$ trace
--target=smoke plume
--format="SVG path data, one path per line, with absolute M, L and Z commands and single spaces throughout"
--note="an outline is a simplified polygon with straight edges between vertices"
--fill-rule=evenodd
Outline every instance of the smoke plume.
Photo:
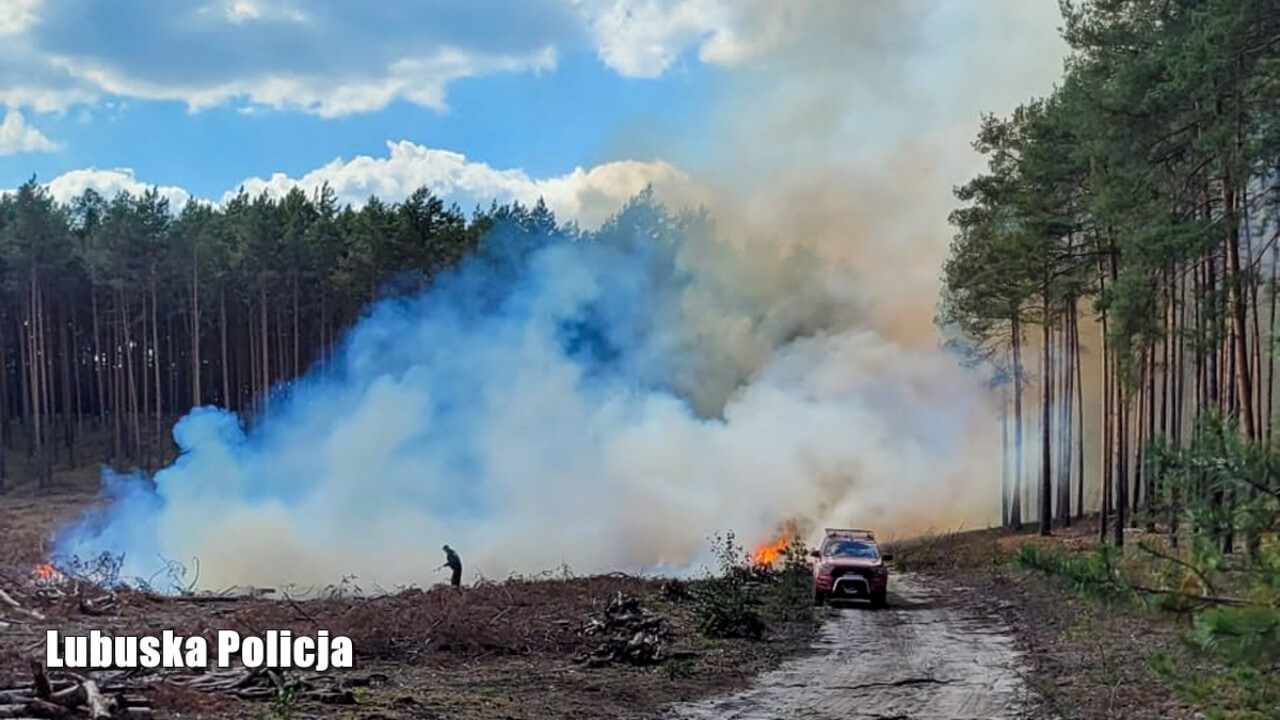
M 509 227 L 495 229 L 478 253 L 420 297 L 379 301 L 349 333 L 334 360 L 280 391 L 267 412 L 246 429 L 239 418 L 214 408 L 195 409 L 173 429 L 183 455 L 153 477 L 106 475 L 114 501 L 64 534 L 59 553 L 125 553 L 125 575 L 149 576 L 164 562 L 199 557 L 201 585 L 327 583 L 351 574 L 384 585 L 430 582 L 444 542 L 460 550 L 468 569 L 492 577 L 569 565 L 576 572 L 688 567 L 703 558 L 711 532 L 732 529 L 753 543 L 790 518 L 809 530 L 828 524 L 870 525 L 887 535 L 992 519 L 999 509 L 997 425 L 981 378 L 941 351 L 932 320 L 952 186 L 981 165 L 965 145 L 983 110 L 1000 110 L 1046 87 L 1060 60 L 1049 11 L 1027 12 L 1025 3 L 800 3 L 758 25 L 765 38 L 718 100 L 715 142 L 683 163 L 710 197 L 710 215 L 670 210 L 645 193 L 587 236 Z M 619 148 L 650 149 L 657 140 L 629 131 L 617 138 Z M 672 153 L 691 140 L 674 138 Z

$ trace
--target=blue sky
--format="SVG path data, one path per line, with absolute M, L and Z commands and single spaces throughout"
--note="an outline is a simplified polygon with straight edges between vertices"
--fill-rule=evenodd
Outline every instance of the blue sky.
M 528 0 L 435 0 L 365 4 L 333 0 L 187 0 L 159 5 L 141 0 L 0 0 L 0 188 L 12 188 L 34 175 L 62 200 L 91 186 L 109 194 L 157 184 L 178 204 L 190 195 L 217 201 L 244 183 L 252 191 L 277 191 L 310 175 L 312 184 L 328 179 L 350 202 L 376 191 L 394 201 L 411 182 L 436 181 L 451 199 L 466 203 L 555 195 L 554 207 L 576 215 L 588 196 L 624 197 L 650 182 L 683 175 L 676 167 L 699 163 L 701 143 L 726 74 L 770 43 L 757 26 L 775 13 L 767 8 L 741 12 L 728 0 Z M 362 158 L 382 164 L 346 167 Z
M 786 181 L 801 187 L 839 161 L 842 175 L 891 172 L 903 153 L 964 153 L 953 174 L 971 166 L 966 139 L 979 116 L 1048 89 L 1062 62 L 1054 4 L 1013 0 L 905 0 L 893 3 L 823 0 L 390 0 L 373 3 L 325 0 L 0 0 L 0 189 L 14 187 L 34 175 L 63 201 L 91 187 L 109 195 L 158 185 L 176 206 L 193 196 L 217 202 L 237 188 L 275 193 L 329 183 L 345 202 L 360 203 L 372 192 L 394 202 L 423 184 L 465 207 L 495 201 L 546 199 L 556 212 L 591 225 L 648 183 L 672 197 L 701 202 L 729 186 Z M 949 195 L 951 170 L 937 186 Z
M 246 177 L 282 172 L 297 176 L 337 157 L 384 154 L 387 139 L 409 140 L 426 146 L 453 149 L 497 168 L 519 167 L 539 178 L 638 154 L 671 153 L 675 148 L 664 140 L 704 122 L 715 88 L 715 71 L 687 62 L 681 70 L 657 79 L 623 78 L 606 67 L 592 54 L 580 52 L 560 60 L 556 71 L 536 74 L 503 74 L 460 80 L 449 87 L 448 109 L 436 110 L 397 100 L 378 110 L 328 119 L 296 110 L 244 112 L 228 105 L 191 113 L 182 102 L 110 99 L 118 108 L 85 108 L 29 118 L 30 124 L 61 145 L 56 151 L 20 153 L 0 157 L 0 187 L 14 187 L 34 173 L 43 181 L 79 167 L 129 167 L 148 182 L 181 186 L 202 197 L 217 197 Z

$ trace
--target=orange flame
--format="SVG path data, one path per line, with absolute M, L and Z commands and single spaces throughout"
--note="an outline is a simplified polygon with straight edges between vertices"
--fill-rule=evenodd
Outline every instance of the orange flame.
M 751 554 L 751 560 L 753 564 L 764 566 L 773 566 L 786 550 L 789 544 L 789 539 L 785 537 L 781 537 L 758 546 Z
M 797 532 L 796 524 L 793 520 L 788 520 L 780 526 L 774 538 L 762 543 L 752 550 L 750 557 L 752 563 L 761 566 L 773 566 L 781 559 Z
M 44 582 L 55 582 L 60 581 L 63 577 L 63 573 L 55 568 L 52 564 L 46 563 L 42 563 L 33 568 L 33 575 L 37 581 Z

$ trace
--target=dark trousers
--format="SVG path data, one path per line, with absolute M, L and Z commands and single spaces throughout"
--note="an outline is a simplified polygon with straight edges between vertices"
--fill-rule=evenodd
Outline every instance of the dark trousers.
M 461 585 L 462 569 L 460 564 L 458 565 L 450 566 L 451 572 L 451 586 L 457 587 Z

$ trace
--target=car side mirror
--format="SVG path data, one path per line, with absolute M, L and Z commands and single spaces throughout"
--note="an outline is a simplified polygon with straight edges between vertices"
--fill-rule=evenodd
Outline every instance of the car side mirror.
M 889 562 L 893 561 L 894 557 L 893 553 L 883 553 L 881 556 L 883 562 Z
M 821 559 L 821 552 L 818 550 L 813 550 L 809 552 L 809 556 L 817 559 Z

